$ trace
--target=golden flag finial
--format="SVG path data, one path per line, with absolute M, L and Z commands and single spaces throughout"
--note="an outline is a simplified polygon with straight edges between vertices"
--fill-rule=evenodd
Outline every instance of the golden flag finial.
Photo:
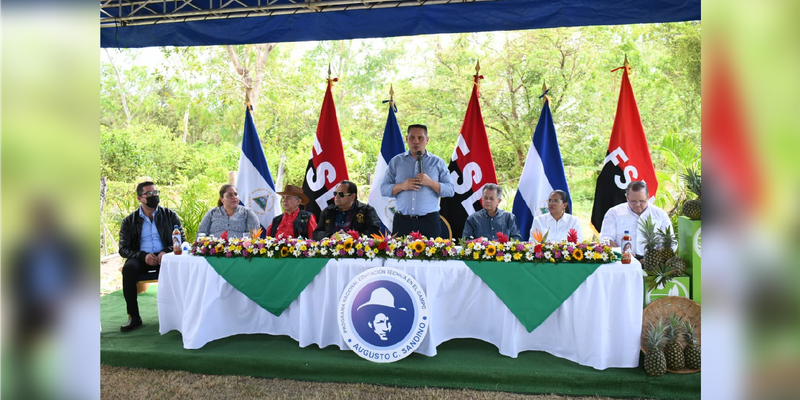
M 330 82 L 331 76 L 331 67 L 329 62 L 328 69 L 328 79 Z
M 390 84 L 390 93 L 389 91 L 390 97 L 390 101 L 393 101 L 393 96 L 394 92 L 393 89 L 393 85 Z
M 480 70 L 480 65 L 479 60 L 477 60 L 475 69 L 476 71 L 476 75 L 478 75 Z
M 547 101 L 551 101 L 551 99 L 549 95 L 548 94 L 549 89 L 548 89 L 544 80 L 543 81 L 542 90 L 542 94 L 538 97 L 542 99 L 542 104 L 544 105 Z

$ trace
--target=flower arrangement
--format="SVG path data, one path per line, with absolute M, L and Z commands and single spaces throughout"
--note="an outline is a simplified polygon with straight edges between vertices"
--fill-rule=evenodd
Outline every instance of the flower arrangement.
M 200 238 L 192 244 L 191 254 L 203 256 L 255 258 L 351 258 L 370 259 L 379 258 L 441 260 L 455 259 L 506 262 L 516 261 L 523 262 L 535 262 L 566 263 L 583 262 L 603 263 L 616 261 L 616 256 L 609 246 L 603 246 L 598 243 L 550 242 L 520 242 L 499 234 L 497 240 L 480 238 L 468 241 L 461 250 L 451 240 L 439 238 L 433 239 L 427 238 L 416 232 L 404 237 L 397 237 L 380 234 L 367 237 L 350 230 L 319 241 L 294 238 L 245 238 L 222 238 L 206 237 Z M 547 235 L 537 235 L 541 240 L 545 239 Z

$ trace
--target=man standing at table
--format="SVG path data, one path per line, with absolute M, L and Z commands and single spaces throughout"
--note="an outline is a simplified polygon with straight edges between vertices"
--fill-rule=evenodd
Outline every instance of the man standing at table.
M 380 230 L 380 221 L 374 208 L 357 200 L 358 193 L 356 184 L 348 180 L 344 180 L 339 184 L 334 192 L 334 204 L 330 205 L 323 210 L 320 217 L 320 222 L 313 234 L 315 241 L 332 236 L 336 232 L 345 232 L 352 229 L 362 235 L 368 235 L 377 234 Z
M 482 190 L 482 203 L 483 209 L 472 214 L 468 217 L 465 223 L 462 237 L 467 240 L 482 237 L 493 239 L 497 239 L 497 233 L 500 232 L 512 239 L 521 240 L 520 232 L 514 214 L 505 211 L 498 208 L 499 204 L 502 200 L 502 189 L 499 185 L 492 183 L 486 183 Z
M 181 227 L 181 222 L 177 214 L 168 208 L 159 206 L 159 192 L 152 181 L 137 184 L 136 193 L 140 207 L 125 218 L 121 224 L 119 236 L 119 255 L 127 259 L 122 269 L 123 280 L 122 284 L 129 320 L 121 326 L 121 332 L 127 332 L 142 326 L 142 321 L 139 311 L 137 297 L 137 286 L 138 276 L 153 270 L 159 271 L 163 255 L 173 251 L 172 233 L 175 225 Z
M 284 213 L 275 217 L 267 229 L 267 235 L 272 237 L 281 238 L 311 238 L 313 232 L 317 226 L 316 219 L 312 213 L 298 208 L 302 205 L 308 204 L 309 198 L 305 195 L 300 187 L 293 185 L 285 185 L 284 191 L 276 193 L 282 197 L 281 203 Z
M 394 217 L 392 234 L 403 236 L 415 231 L 433 239 L 440 236 L 439 197 L 452 197 L 454 193 L 454 186 L 446 165 L 441 158 L 426 151 L 429 139 L 426 125 L 409 125 L 406 140 L 410 151 L 395 156 L 390 161 L 380 187 L 382 196 L 396 198 L 396 209 Z
M 626 202 L 610 208 L 605 214 L 599 239 L 609 239 L 613 247 L 621 246 L 624 233 L 627 229 L 630 235 L 634 253 L 639 259 L 644 253 L 646 244 L 639 242 L 639 221 L 651 217 L 657 229 L 665 229 L 672 224 L 669 217 L 665 211 L 654 205 L 649 205 L 649 192 L 645 181 L 632 181 L 626 189 Z

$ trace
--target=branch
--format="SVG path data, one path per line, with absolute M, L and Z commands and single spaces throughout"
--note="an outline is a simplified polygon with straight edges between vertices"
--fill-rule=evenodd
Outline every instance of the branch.
M 239 57 L 235 54 L 234 50 L 231 45 L 226 45 L 232 63 L 236 71 L 239 75 L 244 75 L 244 68 L 241 67 L 238 58 Z
M 127 104 L 127 99 L 125 93 L 121 76 L 107 48 L 104 49 L 104 50 L 110 63 L 114 69 L 118 82 L 122 105 L 125 113 L 128 125 L 131 121 L 131 114 Z

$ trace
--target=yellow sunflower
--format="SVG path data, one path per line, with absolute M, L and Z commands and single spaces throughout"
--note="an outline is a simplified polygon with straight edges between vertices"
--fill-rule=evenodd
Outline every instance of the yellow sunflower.
M 496 247 L 493 245 L 491 244 L 487 246 L 485 250 L 485 254 L 491 257 L 495 255 L 497 251 Z
M 282 257 L 286 257 L 289 253 L 289 248 L 287 247 L 282 247 L 281 250 L 281 255 Z
M 349 238 L 345 240 L 343 244 L 343 247 L 345 251 L 349 251 L 353 246 L 353 242 L 352 238 Z
M 412 244 L 412 248 L 417 252 L 421 253 L 425 250 L 426 246 L 422 241 L 416 241 Z
M 583 259 L 583 252 L 581 249 L 577 249 L 577 247 L 572 253 L 573 258 L 575 258 L 575 260 L 580 261 Z

